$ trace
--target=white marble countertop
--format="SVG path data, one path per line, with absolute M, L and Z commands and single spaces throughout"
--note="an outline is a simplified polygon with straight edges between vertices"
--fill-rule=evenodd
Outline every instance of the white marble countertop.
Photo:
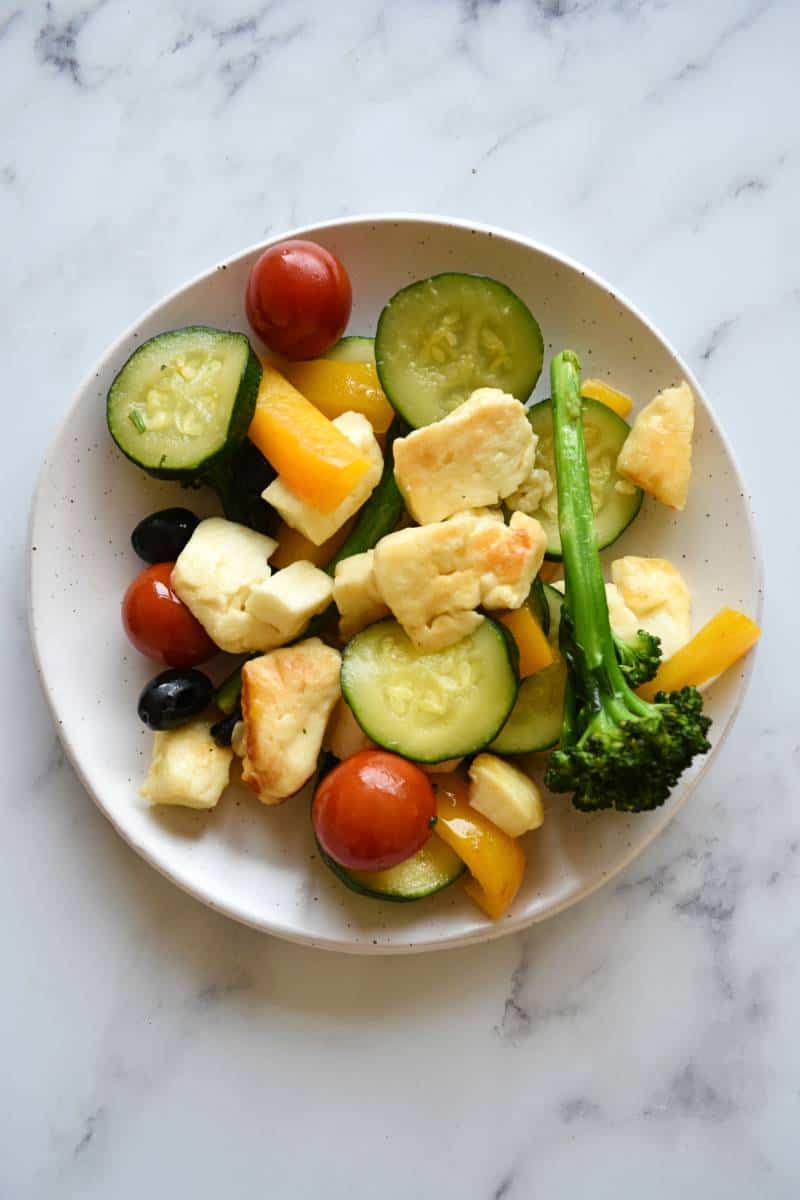
M 5 1198 L 277 1197 L 494 1199 L 702 1196 L 706 1200 L 797 1197 L 800 1180 L 800 1038 L 796 1014 L 800 975 L 797 628 L 791 589 L 798 586 L 798 517 L 786 498 L 796 479 L 800 418 L 794 381 L 800 300 L 798 83 L 799 6 L 792 0 L 483 0 L 230 3 L 166 0 L 32 3 L 0 6 L 0 226 L 2 230 L 4 407 L 2 653 L 6 681 L 0 1020 L 4 1044 L 0 1195 Z M 74 389 L 107 343 L 145 307 L 196 272 L 275 230 L 325 216 L 384 209 L 444 212 L 511 227 L 587 262 L 651 315 L 700 373 L 735 447 L 759 517 L 767 561 L 766 633 L 738 726 L 700 790 L 649 853 L 591 901 L 524 935 L 482 947 L 416 958 L 352 959 L 286 945 L 217 917 L 163 881 L 119 840 L 65 765 L 33 671 L 25 624 L 26 521 L 36 467 Z

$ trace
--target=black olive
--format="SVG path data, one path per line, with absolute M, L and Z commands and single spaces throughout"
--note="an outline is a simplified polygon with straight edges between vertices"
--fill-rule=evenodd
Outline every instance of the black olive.
M 210 703 L 213 693 L 213 685 L 206 675 L 196 669 L 169 669 L 154 677 L 144 688 L 138 701 L 138 716 L 152 730 L 168 730 L 178 727 L 203 711 Z
M 232 737 L 234 728 L 238 722 L 242 719 L 241 711 L 238 709 L 228 716 L 224 717 L 211 727 L 210 733 L 219 746 L 227 747 L 231 745 Z
M 175 561 L 190 539 L 199 522 L 197 516 L 188 509 L 180 507 L 172 507 L 152 513 L 139 522 L 131 536 L 131 543 L 136 554 L 146 562 L 152 564 Z

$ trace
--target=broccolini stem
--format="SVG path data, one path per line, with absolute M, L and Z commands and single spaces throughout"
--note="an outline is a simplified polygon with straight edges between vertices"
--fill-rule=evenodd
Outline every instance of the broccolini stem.
M 554 357 L 551 363 L 551 384 L 559 521 L 566 586 L 566 603 L 572 619 L 582 672 L 596 673 L 606 669 L 614 690 L 619 690 L 622 680 L 614 653 L 605 589 L 598 552 L 582 418 L 582 403 L 580 395 L 580 361 L 574 352 L 565 350 Z

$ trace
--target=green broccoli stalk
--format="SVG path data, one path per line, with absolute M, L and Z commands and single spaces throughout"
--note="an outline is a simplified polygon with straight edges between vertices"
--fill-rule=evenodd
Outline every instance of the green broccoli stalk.
M 702 712 L 702 698 L 694 687 L 668 694 L 658 693 L 653 703 L 644 702 L 630 687 L 617 656 L 617 643 L 611 631 L 603 577 L 597 547 L 581 412 L 579 359 L 567 350 L 556 356 L 550 366 L 560 530 L 567 586 L 558 640 L 568 668 L 568 686 L 560 747 L 552 753 L 544 783 L 554 792 L 572 792 L 575 807 L 586 812 L 612 807 L 629 812 L 647 811 L 660 806 L 694 757 L 710 749 L 706 736 L 711 721 Z
M 617 658 L 621 670 L 629 686 L 635 688 L 655 677 L 661 658 L 661 643 L 658 637 L 640 628 L 632 638 L 622 638 L 612 630 Z

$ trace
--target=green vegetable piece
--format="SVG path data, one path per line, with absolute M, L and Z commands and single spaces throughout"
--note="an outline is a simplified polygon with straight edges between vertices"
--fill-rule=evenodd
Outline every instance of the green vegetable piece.
M 412 902 L 434 894 L 451 884 L 465 872 L 465 864 L 449 846 L 434 834 L 414 855 L 393 867 L 377 871 L 351 870 L 336 862 L 317 844 L 321 859 L 332 872 L 352 891 L 373 899 L 394 902 Z
M 551 623 L 551 613 L 544 586 L 541 576 L 537 574 L 533 582 L 528 598 L 527 603 L 540 626 L 545 636 L 549 636 Z
M 379 746 L 418 762 L 434 763 L 474 753 L 486 746 L 499 732 L 513 708 L 520 682 L 514 661 L 516 648 L 505 627 L 486 616 L 480 626 L 452 646 L 436 651 L 423 651 L 413 644 L 396 620 L 387 619 L 368 626 L 349 641 L 343 652 L 341 676 L 342 693 L 364 733 Z
M 262 367 L 245 334 L 195 326 L 158 334 L 138 347 L 118 372 L 107 394 L 107 421 L 110 434 L 123 454 L 153 477 L 179 481 L 191 487 L 206 483 L 217 490 L 227 515 L 236 520 L 243 516 L 231 463 L 232 457 L 245 438 L 254 413 Z
M 497 387 L 525 402 L 538 380 L 543 360 L 543 341 L 539 324 L 525 304 L 507 285 L 486 276 L 449 272 L 415 282 L 392 296 L 380 315 L 375 340 L 376 365 L 383 390 L 393 407 L 414 429 L 430 424 L 448 414 L 480 387 Z
M 573 805 L 584 812 L 613 807 L 626 812 L 648 811 L 662 805 L 695 756 L 707 752 L 710 719 L 703 714 L 701 694 L 691 686 L 669 694 L 659 692 L 650 704 L 633 693 L 617 658 L 617 646 L 610 627 L 604 582 L 598 552 L 583 428 L 579 360 L 572 351 L 563 351 L 552 360 L 551 371 L 560 532 L 565 569 L 566 591 L 560 626 L 560 649 L 567 663 L 568 677 L 560 747 L 551 754 L 544 784 L 554 792 L 573 792 Z
M 612 631 L 617 658 L 621 670 L 630 688 L 636 688 L 653 678 L 657 672 L 661 657 L 661 643 L 659 637 L 641 629 L 631 639 L 624 639 Z
M 642 491 L 620 478 L 616 469 L 617 458 L 630 431 L 630 426 L 606 405 L 598 401 L 584 398 L 582 402 L 582 417 L 591 477 L 596 534 L 599 549 L 604 549 L 618 539 L 639 513 L 643 498 Z M 552 400 L 544 400 L 528 409 L 528 419 L 538 439 L 535 467 L 546 472 L 552 479 L 555 475 Z M 525 510 L 542 524 L 547 539 L 546 558 L 558 561 L 562 556 L 558 519 L 553 495 L 543 496 L 537 508 L 526 506 Z M 505 503 L 513 509 L 515 500 L 511 497 Z

